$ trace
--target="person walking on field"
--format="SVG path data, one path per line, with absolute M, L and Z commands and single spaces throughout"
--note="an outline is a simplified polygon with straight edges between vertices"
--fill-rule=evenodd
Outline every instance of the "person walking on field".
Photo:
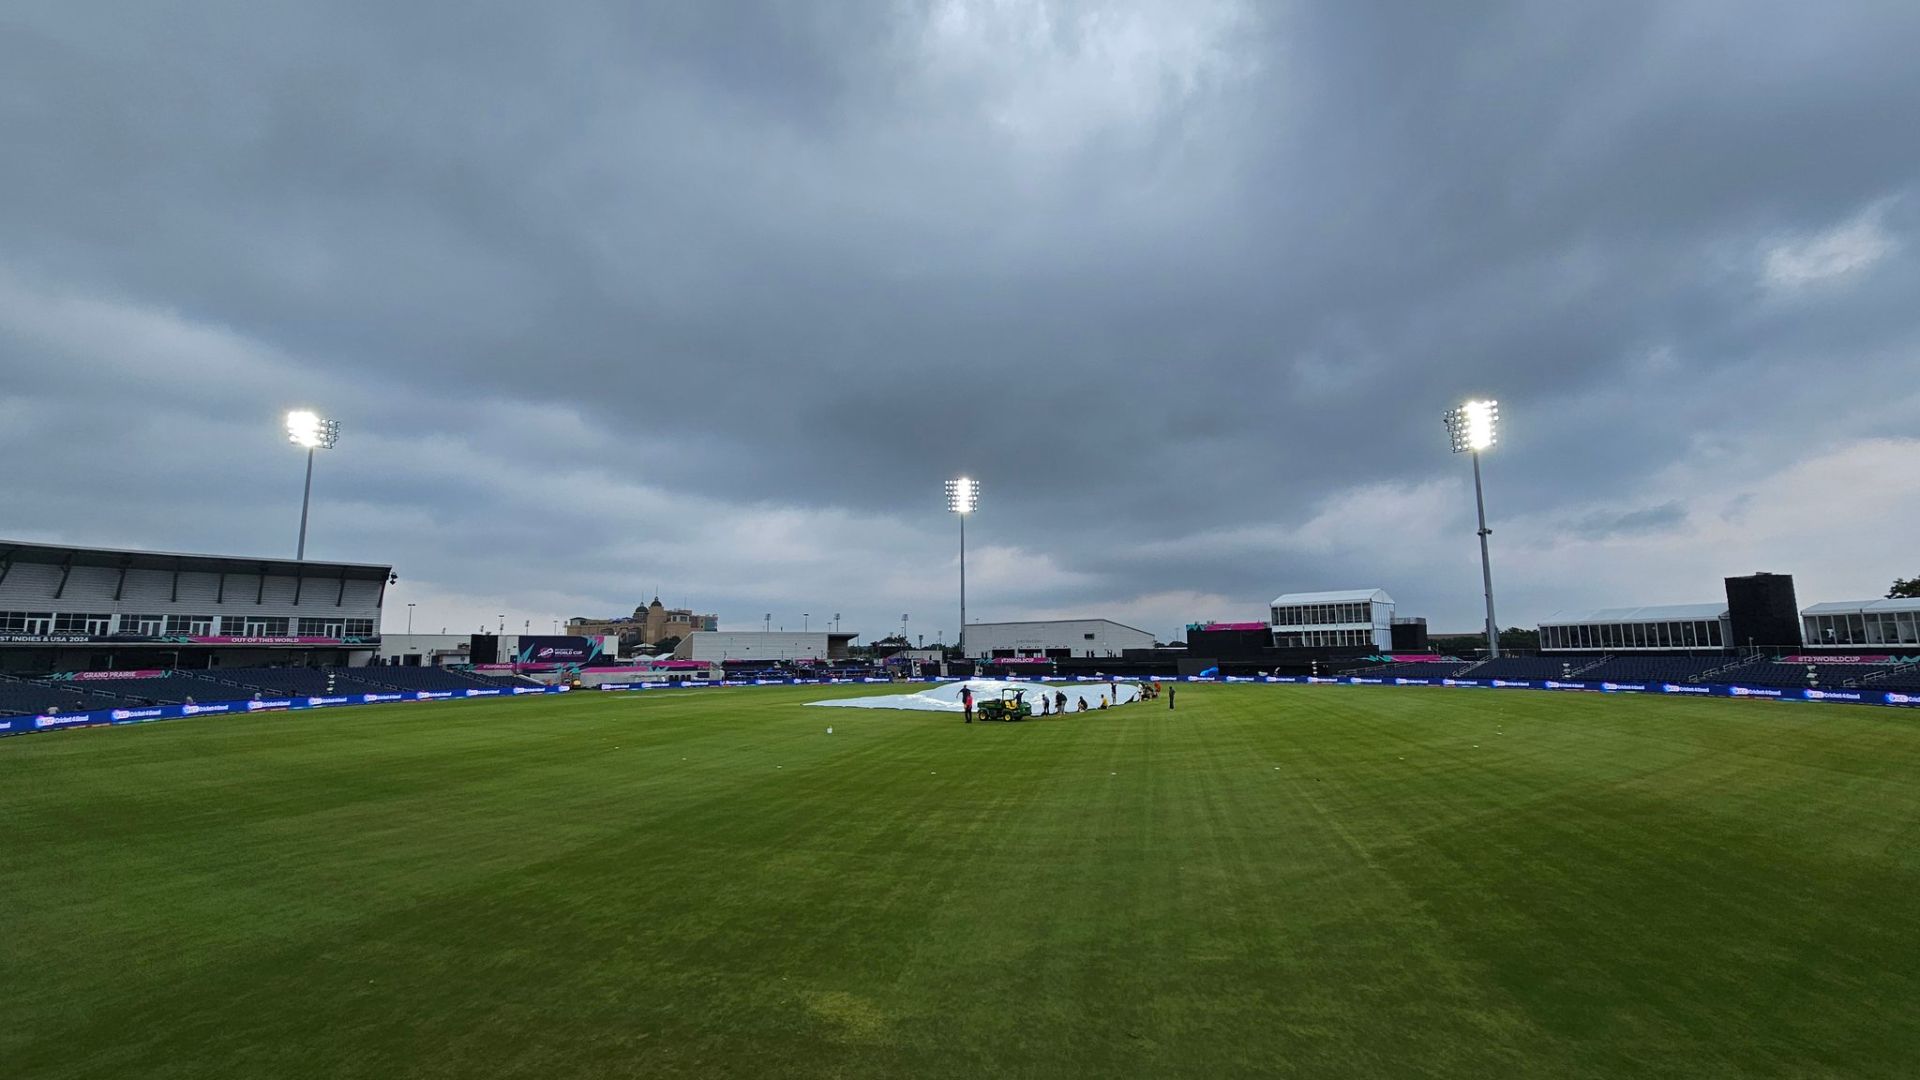
M 1175 699 L 1176 687 L 1170 685 L 1166 690 L 1166 695 L 1168 702 L 1170 711 L 1174 710 L 1175 706 Z
M 973 717 L 973 695 L 970 685 L 962 685 L 961 698 L 966 723 L 971 724 Z

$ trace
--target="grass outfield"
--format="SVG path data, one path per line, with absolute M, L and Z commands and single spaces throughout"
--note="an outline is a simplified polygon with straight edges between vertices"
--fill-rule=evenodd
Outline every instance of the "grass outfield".
M 1152 704 L 1062 720 L 969 727 L 941 715 L 802 709 L 821 688 L 592 695 L 208 719 L 0 740 L 0 1076 L 15 1077 L 882 1077 L 981 1076 L 1916 1077 L 1920 1065 L 1920 716 L 1875 708 L 1493 692 L 1306 687 L 1182 687 L 1177 714 Z

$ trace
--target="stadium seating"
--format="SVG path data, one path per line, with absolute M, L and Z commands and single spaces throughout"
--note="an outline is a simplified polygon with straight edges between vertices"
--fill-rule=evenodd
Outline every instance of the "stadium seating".
M 36 715 L 55 710 L 62 713 L 69 713 L 120 707 L 135 703 L 124 698 L 67 684 L 7 679 L 0 679 L 0 716 Z
M 1600 655 L 1561 655 L 1529 656 L 1505 656 L 1485 661 L 1467 672 L 1467 677 L 1478 679 L 1504 679 L 1527 680 L 1559 679 L 1601 660 Z
M 335 668 L 286 667 L 282 668 L 220 668 L 213 671 L 221 681 L 233 684 L 245 691 L 239 697 L 250 697 L 256 691 L 269 696 L 322 695 L 329 692 L 329 673 L 335 676 L 331 688 L 336 694 L 350 690 L 360 692 L 362 688 L 354 685 L 342 686 L 341 681 L 346 674 L 357 669 Z
M 1372 678 L 1426 678 L 1431 679 L 1453 677 L 1463 670 L 1473 665 L 1474 661 L 1445 661 L 1390 664 L 1348 670 L 1341 673 Z
M 498 688 L 535 684 L 531 681 L 512 676 L 494 676 L 437 667 L 376 666 L 349 670 L 354 679 L 385 689 L 432 692 L 484 688 Z
M 1698 679 L 1708 671 L 1726 666 L 1729 662 L 1727 656 L 1716 654 L 1709 656 L 1653 656 L 1615 655 L 1595 666 L 1586 668 L 1579 677 L 1583 680 L 1687 682 Z
M 355 694 L 378 692 L 453 691 L 481 688 L 505 688 L 542 685 L 534 680 L 512 675 L 489 675 L 447 668 L 378 666 L 318 668 L 222 668 L 199 671 L 177 670 L 145 678 L 117 679 L 85 683 L 54 678 L 30 679 L 0 676 L 0 716 L 35 715 L 54 710 L 69 713 L 139 706 L 247 700 L 256 696 L 280 697 Z
M 176 671 L 164 675 L 142 679 L 117 679 L 110 682 L 111 692 L 119 697 L 140 705 L 180 704 L 189 701 L 203 702 L 227 700 L 250 696 L 250 692 L 228 683 L 182 671 Z
M 1863 678 L 1859 686 L 1864 689 L 1906 692 L 1920 692 L 1920 668 L 1907 668 L 1891 667 L 1881 669 L 1871 677 Z
M 1900 665 L 1782 663 L 1763 659 L 1715 677 L 1713 681 L 1736 682 L 1749 685 L 1798 689 L 1811 687 L 1838 689 L 1857 683 L 1874 675 L 1892 673 Z M 1896 688 L 1888 684 L 1876 682 L 1867 685 Z

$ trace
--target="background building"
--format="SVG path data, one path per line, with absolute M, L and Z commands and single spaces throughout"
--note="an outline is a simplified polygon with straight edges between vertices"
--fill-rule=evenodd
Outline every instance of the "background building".
M 1725 602 L 1612 608 L 1558 614 L 1539 624 L 1541 651 L 1651 651 L 1792 648 L 1802 647 L 1803 612 L 1798 612 L 1792 575 L 1762 573 L 1724 578 Z M 1806 645 L 1851 644 L 1845 641 L 1824 642 L 1814 637 L 1813 622 L 1808 620 Z M 1864 610 L 1864 604 L 1837 606 L 1836 610 Z M 1830 605 L 1817 605 L 1803 614 L 1812 616 Z M 1822 631 L 1835 624 L 1821 623 Z
M 0 541 L 0 671 L 23 673 L 136 668 L 194 668 L 367 663 L 378 649 L 381 607 L 392 568 L 383 565 L 218 556 Z
M 1724 603 L 1710 603 L 1613 608 L 1558 613 L 1538 625 L 1541 651 L 1631 651 L 1708 649 L 1719 650 L 1732 643 L 1732 634 L 1728 606 Z
M 1151 650 L 1155 645 L 1153 634 L 1106 619 L 1074 619 L 968 624 L 964 636 L 967 655 L 972 659 L 1027 657 L 1046 657 L 1055 659 L 1120 657 L 1128 649 Z
M 1393 649 L 1393 617 L 1395 602 L 1380 588 L 1284 594 L 1270 604 L 1270 625 L 1273 645 L 1280 648 L 1333 648 L 1372 647 L 1384 651 Z
M 649 605 L 635 608 L 633 616 L 600 620 L 577 617 L 567 620 L 567 633 L 574 636 L 618 638 L 624 645 L 650 645 L 671 639 L 679 639 L 695 632 L 712 632 L 718 630 L 717 614 L 696 614 L 690 609 L 670 609 L 656 596 Z
M 833 632 L 694 631 L 683 638 L 673 653 L 676 659 L 718 662 L 735 661 L 839 660 L 848 658 L 850 642 L 859 635 L 853 632 Z
M 378 663 L 403 666 L 436 667 L 472 663 L 470 648 L 471 634 L 383 634 L 378 651 Z
M 1802 612 L 1805 645 L 1813 647 L 1905 646 L 1920 645 L 1920 599 L 1904 598 L 1832 602 L 1811 605 Z

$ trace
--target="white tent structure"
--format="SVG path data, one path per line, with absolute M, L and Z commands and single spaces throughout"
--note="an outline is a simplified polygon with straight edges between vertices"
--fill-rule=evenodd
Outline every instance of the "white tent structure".
M 1280 647 L 1373 647 L 1384 651 L 1392 648 L 1392 624 L 1395 602 L 1382 588 L 1282 594 L 1270 604 L 1270 620 L 1274 645 Z
M 1119 705 L 1140 700 L 1141 690 L 1138 684 L 1130 682 L 1053 685 L 1041 683 L 979 679 L 971 679 L 959 682 L 944 683 L 913 694 L 842 698 L 807 703 L 814 706 L 847 708 L 959 713 L 964 711 L 960 698 L 962 688 L 971 688 L 976 702 L 999 698 L 1004 690 L 1012 689 L 1027 690 L 1038 714 L 1038 695 L 1066 694 L 1068 711 L 1077 710 L 1080 702 L 1085 701 L 1088 709 L 1096 708 L 1102 699 L 1112 700 L 1108 695 L 1117 694 Z
M 1730 617 L 1727 603 L 1712 603 L 1610 608 L 1558 613 L 1538 624 L 1542 650 L 1624 650 L 1719 649 L 1730 643 Z
M 1809 646 L 1903 645 L 1920 644 L 1920 599 L 1903 598 L 1818 603 L 1802 610 L 1804 641 Z

